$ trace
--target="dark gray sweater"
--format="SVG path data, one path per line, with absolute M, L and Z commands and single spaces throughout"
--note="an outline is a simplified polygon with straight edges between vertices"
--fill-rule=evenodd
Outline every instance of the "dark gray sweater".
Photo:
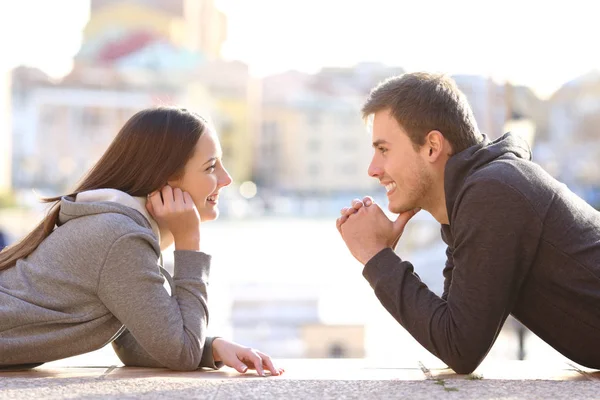
M 445 188 L 449 225 L 442 225 L 442 236 L 447 245 L 444 293 L 440 299 L 413 272 L 411 262 L 401 260 L 391 249 L 384 249 L 367 263 L 363 272 L 384 307 L 425 347 L 458 373 L 470 373 L 481 363 L 495 341 L 506 318 L 511 314 L 562 354 L 581 365 L 600 369 L 600 221 L 600 213 L 585 202 L 531 161 L 531 155 L 527 144 L 517 136 L 507 134 L 493 142 L 485 141 L 450 158 L 445 169 Z

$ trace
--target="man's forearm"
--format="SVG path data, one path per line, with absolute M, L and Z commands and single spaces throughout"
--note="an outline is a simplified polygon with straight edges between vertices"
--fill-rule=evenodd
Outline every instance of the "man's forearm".
M 363 275 L 369 282 L 383 306 L 420 344 L 458 373 L 471 373 L 486 355 L 496 337 L 488 323 L 483 322 L 480 328 L 476 324 L 463 322 L 458 324 L 447 303 L 429 289 L 414 272 L 412 264 L 402 260 L 390 249 L 384 249 L 368 262 L 363 271 Z M 458 318 L 463 321 L 473 321 L 469 318 Z

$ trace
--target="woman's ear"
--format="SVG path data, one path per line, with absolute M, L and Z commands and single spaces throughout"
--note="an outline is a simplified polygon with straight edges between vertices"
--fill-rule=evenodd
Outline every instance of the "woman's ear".
M 173 188 L 175 188 L 180 187 L 182 178 L 182 174 L 178 174 L 176 175 L 171 177 L 165 184 L 170 186 Z

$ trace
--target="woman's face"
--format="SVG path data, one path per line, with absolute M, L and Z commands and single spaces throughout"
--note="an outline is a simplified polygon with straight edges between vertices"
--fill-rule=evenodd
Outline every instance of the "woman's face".
M 180 188 L 181 190 L 190 194 L 196 206 L 202 221 L 208 221 L 216 219 L 219 213 L 218 208 L 218 201 L 220 188 L 230 185 L 233 180 L 224 167 L 221 160 L 222 152 L 219 141 L 215 133 L 210 129 L 206 129 L 197 142 L 194 153 L 185 166 L 183 174 L 179 179 L 173 180 L 168 182 L 170 186 Z

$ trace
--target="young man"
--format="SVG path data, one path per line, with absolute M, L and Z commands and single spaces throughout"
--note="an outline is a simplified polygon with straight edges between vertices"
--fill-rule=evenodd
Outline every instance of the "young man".
M 600 213 L 582 200 L 532 162 L 528 145 L 518 137 L 508 133 L 492 143 L 479 132 L 471 110 L 464 96 L 448 77 L 415 72 L 389 79 L 374 89 L 363 108 L 363 116 L 371 120 L 374 155 L 367 173 L 386 187 L 390 211 L 400 215 L 392 222 L 371 199 L 355 200 L 337 221 L 338 230 L 353 256 L 365 266 L 363 272 L 384 307 L 426 348 L 458 373 L 470 373 L 479 365 L 495 341 L 507 316 L 511 314 L 566 357 L 587 367 L 600 368 Z M 407 222 L 420 209 L 429 211 L 441 225 L 442 239 L 447 243 L 444 292 L 440 299 L 413 272 L 411 263 L 400 258 L 393 250 Z

